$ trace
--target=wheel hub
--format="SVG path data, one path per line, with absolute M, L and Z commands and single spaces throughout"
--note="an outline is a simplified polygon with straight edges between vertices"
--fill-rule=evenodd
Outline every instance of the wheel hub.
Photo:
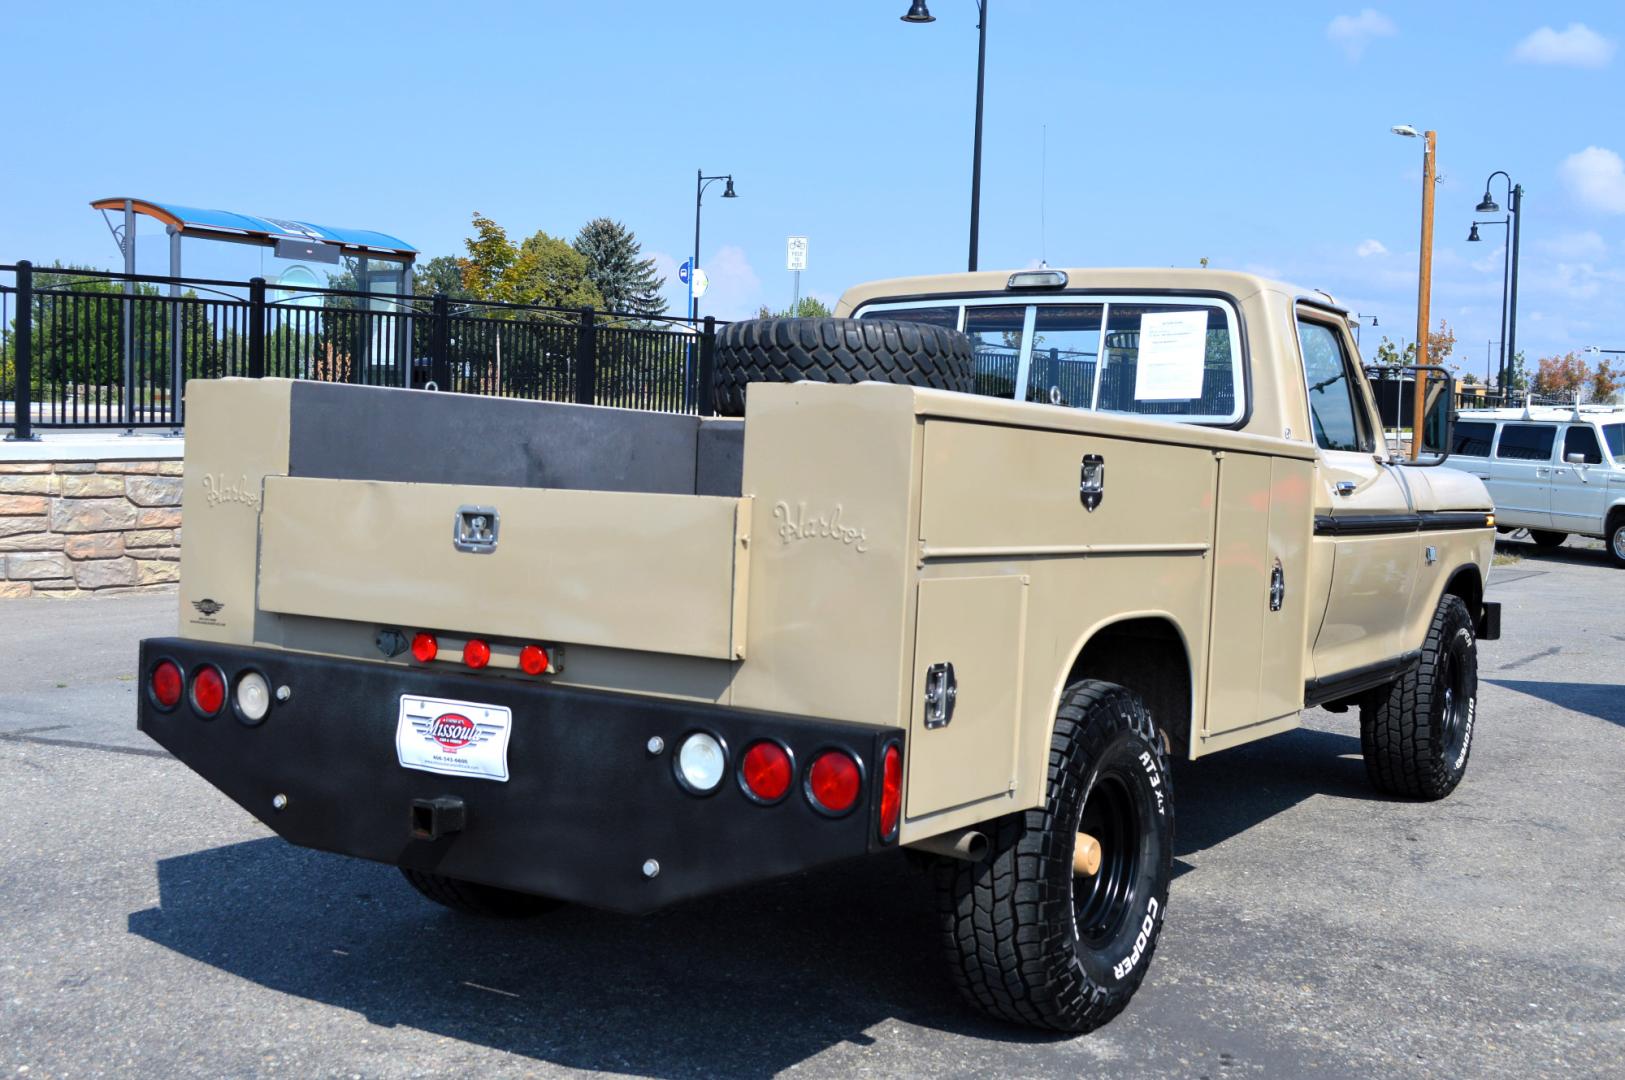
M 1098 945 L 1114 937 L 1135 902 L 1143 836 L 1140 817 L 1131 788 L 1122 776 L 1109 772 L 1098 777 L 1088 797 L 1080 821 L 1078 840 L 1092 839 L 1097 851 L 1074 852 L 1073 906 L 1078 938 L 1091 945 Z M 1093 873 L 1082 872 L 1086 861 L 1094 863 Z

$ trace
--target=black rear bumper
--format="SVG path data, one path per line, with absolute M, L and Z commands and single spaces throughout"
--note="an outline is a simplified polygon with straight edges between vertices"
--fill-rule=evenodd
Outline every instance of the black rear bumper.
M 615 910 L 635 912 L 887 847 L 878 836 L 879 764 L 885 746 L 904 737 L 895 729 L 564 687 L 521 680 L 166 638 L 142 641 L 138 727 L 284 838 L 302 845 Z M 394 742 L 401 695 L 425 695 L 511 708 L 507 781 L 442 775 L 401 767 Z M 291 693 L 256 727 L 237 720 L 230 704 L 215 719 L 202 719 L 186 696 L 172 711 L 161 710 L 147 689 L 151 671 L 165 657 L 189 673 L 205 663 L 219 665 L 231 685 L 250 668 Z M 810 805 L 801 785 L 813 754 L 831 745 L 849 751 L 863 766 L 864 784 L 855 810 L 831 819 Z M 737 783 L 738 760 L 748 745 L 765 737 L 789 747 L 797 769 L 790 792 L 774 806 L 759 805 Z M 727 748 L 728 773 L 714 793 L 697 797 L 678 785 L 672 762 L 680 739 L 699 728 L 714 734 Z M 421 838 L 431 824 L 461 827 L 436 839 Z M 662 753 L 649 751 L 654 736 L 665 743 Z M 648 861 L 658 862 L 658 874 L 646 875 Z

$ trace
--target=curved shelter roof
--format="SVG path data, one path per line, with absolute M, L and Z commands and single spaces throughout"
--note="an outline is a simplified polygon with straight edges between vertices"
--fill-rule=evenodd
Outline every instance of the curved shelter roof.
M 109 197 L 91 202 L 92 209 L 123 212 L 127 201 L 136 213 L 152 217 L 173 227 L 183 235 L 201 238 L 272 245 L 281 240 L 313 241 L 337 245 L 347 254 L 389 258 L 409 262 L 418 254 L 417 249 L 394 236 L 373 230 L 333 227 L 286 219 L 276 219 L 221 210 L 202 209 L 127 197 Z

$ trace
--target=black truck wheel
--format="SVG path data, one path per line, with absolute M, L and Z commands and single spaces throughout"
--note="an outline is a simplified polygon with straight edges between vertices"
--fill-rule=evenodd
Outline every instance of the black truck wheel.
M 1361 743 L 1368 776 L 1375 787 L 1387 793 L 1425 800 L 1442 799 L 1455 788 L 1464 775 L 1470 751 L 1476 710 L 1477 674 L 1476 640 L 1473 619 L 1461 598 L 1448 594 L 1442 598 L 1430 624 L 1418 667 L 1386 688 L 1371 693 L 1361 705 Z
M 1531 539 L 1538 548 L 1549 550 L 1560 547 L 1569 535 L 1565 532 L 1531 529 L 1529 533 Z
M 1065 689 L 1050 746 L 1047 796 L 1043 807 L 1000 819 L 988 833 L 990 852 L 980 863 L 944 859 L 937 868 L 937 891 L 945 943 L 957 986 L 970 1002 L 998 1019 L 1068 1032 L 1084 1032 L 1104 1024 L 1124 1008 L 1146 975 L 1164 918 L 1172 874 L 1173 810 L 1171 785 L 1162 739 L 1141 699 L 1121 686 L 1085 679 Z M 1099 842 L 1098 866 L 1092 875 L 1074 866 L 1081 833 Z
M 844 383 L 875 381 L 965 392 L 973 390 L 972 346 L 966 335 L 938 326 L 880 318 L 768 318 L 739 321 L 724 326 L 718 334 L 714 361 L 713 402 L 719 416 L 743 416 L 748 383 L 810 381 Z
M 484 917 L 521 918 L 537 915 L 560 906 L 560 902 L 553 899 L 463 880 L 401 866 L 401 873 L 415 889 L 429 900 L 460 913 Z

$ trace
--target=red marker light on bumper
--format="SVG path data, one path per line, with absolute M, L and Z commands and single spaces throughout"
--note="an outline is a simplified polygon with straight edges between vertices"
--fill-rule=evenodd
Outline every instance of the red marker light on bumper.
M 519 666 L 526 673 L 533 676 L 545 673 L 550 663 L 550 658 L 546 650 L 539 646 L 533 644 L 524 646 L 519 653 Z
M 830 750 L 822 753 L 814 760 L 808 772 L 806 784 L 807 795 L 816 807 L 832 815 L 841 815 L 851 810 L 857 800 L 861 786 L 861 771 L 856 761 L 846 752 Z
M 411 649 L 412 654 L 419 663 L 428 663 L 434 660 L 438 653 L 438 641 L 432 634 L 420 632 L 416 634 L 412 642 Z
M 879 835 L 881 840 L 889 840 L 895 837 L 900 820 L 901 798 L 901 754 L 899 745 L 894 743 L 887 746 L 883 755 L 881 773 L 881 790 L 879 814 Z
M 782 799 L 791 785 L 794 770 L 790 756 L 783 747 L 773 742 L 763 741 L 755 744 L 748 749 L 741 760 L 740 777 L 748 793 L 760 802 L 772 803 Z
M 192 679 L 191 698 L 193 708 L 200 714 L 206 717 L 213 717 L 219 713 L 224 704 L 226 690 L 224 678 L 218 669 L 209 664 L 197 669 Z
M 463 649 L 463 661 L 468 667 L 476 669 L 484 668 L 489 663 L 491 652 L 489 645 L 481 639 L 476 638 L 468 640 Z
M 181 672 L 176 664 L 168 660 L 162 660 L 153 670 L 150 679 L 150 689 L 156 704 L 165 709 L 173 709 L 182 697 L 184 680 Z

